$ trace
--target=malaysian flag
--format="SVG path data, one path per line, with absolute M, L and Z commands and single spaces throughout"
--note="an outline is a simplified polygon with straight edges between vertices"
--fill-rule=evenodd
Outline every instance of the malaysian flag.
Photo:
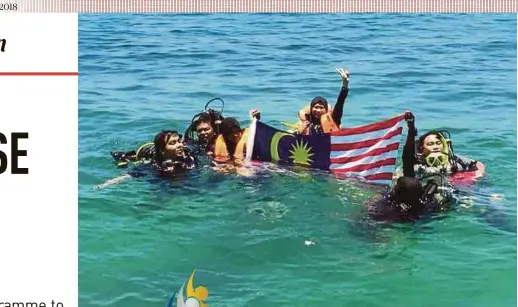
M 340 177 L 355 177 L 373 183 L 390 185 L 394 175 L 398 152 L 402 137 L 405 113 L 392 118 L 362 126 L 350 128 L 344 128 L 328 134 L 314 135 L 299 135 L 276 129 L 259 121 L 254 121 L 251 125 L 247 148 L 247 159 L 256 161 L 273 162 L 288 165 L 301 165 L 313 168 L 328 170 Z

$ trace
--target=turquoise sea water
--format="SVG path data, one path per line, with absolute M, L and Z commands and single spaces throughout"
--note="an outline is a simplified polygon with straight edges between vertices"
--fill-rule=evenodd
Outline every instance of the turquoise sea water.
M 211 306 L 455 306 L 484 307 L 516 306 L 516 15 L 398 15 L 319 15 L 269 14 L 163 15 L 80 15 L 79 36 L 79 306 L 164 306 L 194 269 L 198 269 L 194 284 L 206 285 L 210 294 L 207 303 Z M 213 97 L 225 99 L 225 116 L 236 116 L 248 124 L 247 111 L 254 107 L 261 109 L 263 122 L 281 128 L 280 121 L 294 122 L 296 112 L 318 94 L 335 103 L 341 83 L 336 67 L 345 67 L 351 71 L 350 92 L 344 109 L 343 126 L 353 126 L 381 120 L 411 109 L 420 133 L 432 128 L 446 128 L 453 134 L 455 151 L 479 159 L 486 165 L 487 178 L 463 193 L 471 198 L 470 207 L 418 225 L 373 226 L 364 222 L 364 203 L 375 192 L 321 174 L 272 171 L 251 178 L 217 175 L 205 168 L 171 184 L 152 183 L 145 179 L 134 179 L 96 191 L 93 186 L 124 173 L 112 164 L 109 150 L 132 150 L 163 128 L 185 129 L 192 117 Z M 490 194 L 504 194 L 503 199 L 490 198 Z

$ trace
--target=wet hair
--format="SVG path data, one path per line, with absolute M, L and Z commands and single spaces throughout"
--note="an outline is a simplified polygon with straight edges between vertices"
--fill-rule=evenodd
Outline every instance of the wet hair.
M 215 123 L 214 124 L 214 119 L 208 114 L 202 114 L 198 119 L 194 121 L 194 127 L 196 127 L 200 124 L 203 123 L 207 123 L 214 127 Z
M 228 153 L 232 156 L 234 152 L 237 145 L 238 144 L 231 143 L 229 139 L 230 134 L 235 130 L 241 130 L 240 124 L 239 123 L 236 118 L 230 117 L 228 117 L 223 120 L 220 126 L 220 130 L 225 142 L 227 149 Z
M 207 114 L 205 114 L 201 116 L 194 122 L 193 121 L 192 128 L 193 132 L 197 134 L 197 128 L 200 124 L 205 123 L 209 124 L 213 130 L 215 134 L 217 134 L 219 130 L 219 125 L 216 124 L 213 117 Z
M 435 130 L 431 130 L 426 133 L 419 138 L 418 147 L 418 151 L 421 152 L 424 145 L 424 142 L 427 137 L 431 135 L 434 135 L 440 140 L 444 139 L 444 137 L 439 131 Z
M 183 135 L 179 134 L 176 130 L 162 130 L 161 132 L 156 135 L 154 139 L 155 151 L 155 161 L 158 165 L 162 165 L 163 161 L 163 157 L 162 152 L 165 149 L 168 139 L 173 136 L 178 136 L 181 140 Z
M 220 125 L 220 130 L 221 134 L 225 137 L 229 135 L 232 131 L 237 129 L 241 130 L 240 124 L 239 123 L 236 118 L 232 117 L 227 117 L 229 118 L 225 118 Z
M 204 123 L 209 123 L 216 134 L 219 134 L 220 132 L 219 126 L 224 118 L 221 113 L 210 109 L 210 110 L 197 114 L 193 119 L 191 123 L 187 129 L 186 128 L 185 134 L 186 140 L 193 140 L 197 139 L 197 134 L 196 129 L 199 124 Z
M 419 180 L 415 178 L 409 177 L 401 177 L 397 180 L 396 184 L 392 190 L 391 195 L 392 200 L 397 203 L 404 203 L 411 206 L 411 211 L 419 212 L 422 206 L 420 201 L 424 191 L 422 186 Z

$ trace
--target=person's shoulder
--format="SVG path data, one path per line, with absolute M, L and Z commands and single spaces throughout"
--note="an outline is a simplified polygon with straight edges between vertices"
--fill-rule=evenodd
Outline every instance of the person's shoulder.
M 460 164 L 461 168 L 460 167 L 459 171 L 469 171 L 476 170 L 476 168 L 477 160 L 461 155 L 454 155 L 454 161 L 459 164 Z
M 467 157 L 467 156 L 455 154 L 454 157 L 454 158 L 465 162 L 469 162 L 474 161 L 474 159 Z

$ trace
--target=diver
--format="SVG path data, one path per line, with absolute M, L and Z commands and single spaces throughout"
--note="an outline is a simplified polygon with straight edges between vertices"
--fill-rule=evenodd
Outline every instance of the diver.
M 459 173 L 477 171 L 477 178 L 485 175 L 485 166 L 479 161 L 460 156 L 454 154 L 451 140 L 449 132 L 445 131 L 432 130 L 420 137 L 418 143 L 417 154 L 415 154 L 414 167 L 416 173 L 418 177 L 423 177 L 431 174 L 440 173 L 449 176 Z
M 309 105 L 298 112 L 299 121 L 295 126 L 295 132 L 303 135 L 328 133 L 334 131 L 339 130 L 341 125 L 341 120 L 343 112 L 343 108 L 349 89 L 349 71 L 342 69 L 335 69 L 340 75 L 342 79 L 342 86 L 336 104 L 333 109 L 329 104 L 326 99 L 320 96 L 314 97 Z
M 192 169 L 197 167 L 197 160 L 183 144 L 182 135 L 176 131 L 170 130 L 163 130 L 155 136 L 153 144 L 155 149 L 153 159 L 149 160 L 144 160 L 142 165 L 137 166 L 131 170 L 126 174 L 107 181 L 103 184 L 96 187 L 98 189 L 103 188 L 109 185 L 117 183 L 129 178 L 146 176 L 149 172 L 149 166 L 159 177 L 166 178 L 170 178 L 183 174 Z M 144 168 L 144 166 L 148 166 L 148 168 Z
M 204 110 L 194 116 L 189 126 L 184 133 L 185 136 L 184 145 L 189 148 L 192 154 L 199 157 L 206 153 L 212 155 L 215 140 L 219 132 L 219 125 L 224 118 L 222 115 L 224 107 L 224 101 L 219 98 L 213 98 L 206 103 Z M 155 144 L 152 142 L 148 142 L 139 147 L 138 149 L 126 152 L 116 151 L 110 153 L 118 167 L 127 167 L 130 163 L 135 164 L 144 163 L 154 159 L 155 155 Z M 209 108 L 210 104 L 217 100 L 221 101 L 222 106 L 220 111 Z
M 192 118 L 191 123 L 185 131 L 185 140 L 189 147 L 190 145 L 197 156 L 205 154 L 210 156 L 213 154 L 215 141 L 220 132 L 219 126 L 224 119 L 223 115 L 224 101 L 219 98 L 213 98 L 207 102 L 203 111 L 197 114 Z M 222 105 L 220 112 L 207 107 L 212 103 L 217 100 L 221 101 Z
M 418 179 L 414 170 L 415 140 L 417 133 L 414 122 L 414 117 L 411 112 L 407 112 L 405 117 L 408 127 L 408 132 L 402 155 L 403 165 L 403 177 L 398 178 L 394 186 L 380 198 L 373 199 L 369 202 L 368 207 L 369 214 L 374 220 L 378 220 L 398 222 L 409 222 L 418 220 L 424 215 L 445 211 L 450 208 L 452 197 L 451 191 L 448 182 L 442 174 L 434 174 L 425 178 Z
M 223 120 L 220 126 L 220 130 L 221 134 L 217 137 L 214 148 L 214 152 L 213 159 L 216 164 L 227 163 L 231 162 L 237 165 L 241 165 L 245 161 L 247 143 L 249 132 L 248 128 L 242 129 L 236 118 L 230 117 Z M 250 117 L 259 120 L 261 116 L 260 111 L 254 109 L 250 111 Z
M 155 148 L 157 149 L 155 153 L 154 165 L 159 171 L 161 175 L 173 175 L 185 172 L 196 167 L 197 163 L 196 159 L 184 146 L 182 135 L 176 131 L 164 130 L 157 134 L 154 140 Z

